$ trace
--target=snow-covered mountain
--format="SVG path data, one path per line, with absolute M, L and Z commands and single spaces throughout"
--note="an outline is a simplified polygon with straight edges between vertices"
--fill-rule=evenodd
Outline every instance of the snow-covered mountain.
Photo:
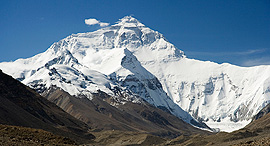
M 166 40 L 162 34 L 147 27 L 131 16 L 126 16 L 113 25 L 92 32 L 73 34 L 55 43 L 45 52 L 27 59 L 20 59 L 13 62 L 6 62 L 0 63 L 0 69 L 21 81 L 25 84 L 41 92 L 53 85 L 60 87 L 72 95 L 85 95 L 91 99 L 91 93 L 100 90 L 117 98 L 119 94 L 123 95 L 118 104 L 122 104 L 126 101 L 140 102 L 140 97 L 152 104 L 158 107 L 165 108 L 175 115 L 190 123 L 193 117 L 198 120 L 206 123 L 212 128 L 218 128 L 225 131 L 230 131 L 238 129 L 246 125 L 252 117 L 261 109 L 270 102 L 270 66 L 260 66 L 247 68 L 226 64 L 218 64 L 211 62 L 205 62 L 187 58 L 184 53 Z

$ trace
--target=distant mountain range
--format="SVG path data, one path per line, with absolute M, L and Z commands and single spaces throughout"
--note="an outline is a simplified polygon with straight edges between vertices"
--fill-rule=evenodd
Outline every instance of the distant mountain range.
M 165 38 L 162 34 L 147 27 L 136 19 L 130 16 L 126 16 L 113 25 L 92 32 L 73 34 L 53 44 L 49 49 L 44 52 L 27 59 L 19 59 L 13 62 L 4 62 L 0 63 L 0 69 L 48 98 L 72 115 L 86 122 L 98 129 L 100 128 L 84 111 L 88 109 L 98 115 L 104 117 L 103 125 L 106 130 L 111 128 L 107 123 L 106 116 L 112 117 L 114 125 L 119 129 L 129 129 L 134 130 L 141 126 L 140 124 L 130 125 L 126 117 L 121 117 L 117 116 L 119 110 L 123 110 L 122 114 L 129 114 L 130 119 L 134 118 L 141 119 L 141 125 L 146 125 L 145 122 L 150 122 L 151 124 L 146 131 L 155 132 L 153 127 L 164 129 L 174 133 L 178 131 L 168 127 L 168 123 L 175 125 L 167 119 L 170 113 L 180 118 L 191 125 L 205 129 L 209 129 L 208 126 L 213 130 L 231 131 L 239 129 L 247 125 L 256 114 L 270 102 L 270 66 L 261 66 L 245 68 L 227 64 L 218 64 L 207 61 L 200 61 L 187 58 L 182 51 L 178 49 Z M 156 116 L 167 117 L 166 120 L 157 121 L 150 118 Z M 138 108 L 138 113 L 134 113 L 127 107 Z M 126 127 L 118 126 L 119 122 L 126 124 Z M 95 104 L 100 103 L 102 108 Z M 177 122 L 181 122 L 181 120 L 173 120 Z M 164 128 L 159 127 L 163 123 Z M 159 110 L 153 106 L 157 107 L 164 111 Z M 93 111 L 95 107 L 97 111 Z

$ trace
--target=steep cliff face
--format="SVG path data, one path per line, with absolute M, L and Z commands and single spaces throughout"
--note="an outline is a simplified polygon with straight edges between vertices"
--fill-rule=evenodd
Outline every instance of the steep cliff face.
M 139 102 L 139 98 L 142 98 L 154 105 L 166 107 L 170 112 L 190 123 L 191 116 L 199 121 L 206 122 L 211 128 L 218 128 L 225 131 L 231 131 L 245 126 L 257 112 L 269 103 L 270 99 L 270 84 L 269 80 L 270 66 L 260 66 L 247 68 L 226 64 L 218 64 L 207 61 L 200 61 L 187 58 L 182 51 L 178 49 L 165 38 L 162 34 L 147 27 L 131 16 L 128 16 L 121 19 L 115 24 L 92 32 L 73 34 L 55 43 L 46 51 L 31 58 L 25 59 L 20 59 L 13 62 L 8 62 L 0 63 L 0 68 L 5 72 L 11 75 L 26 84 L 42 92 L 49 88 L 51 85 L 55 85 L 63 89 L 72 95 L 86 95 L 90 100 L 93 93 L 99 90 L 103 91 L 115 98 L 119 97 L 118 95 L 125 95 L 118 104 L 123 104 L 127 101 Z

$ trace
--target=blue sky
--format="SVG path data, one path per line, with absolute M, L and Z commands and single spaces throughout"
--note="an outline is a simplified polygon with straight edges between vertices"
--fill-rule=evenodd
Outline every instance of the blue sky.
M 95 18 L 103 22 L 107 22 L 112 24 L 121 18 L 127 15 L 132 15 L 147 26 L 162 33 L 166 38 L 178 48 L 184 51 L 188 58 L 213 61 L 219 63 L 229 62 L 236 65 L 247 66 L 270 64 L 270 0 L 202 0 L 143 0 L 139 1 L 123 0 L 110 0 L 106 1 L 100 0 L 96 1 L 86 0 L 21 0 L 2 0 L 0 3 L 0 62 L 15 60 L 19 58 L 26 58 L 45 51 L 51 44 L 73 33 L 94 31 L 100 28 L 99 25 L 89 26 L 84 23 L 85 18 Z

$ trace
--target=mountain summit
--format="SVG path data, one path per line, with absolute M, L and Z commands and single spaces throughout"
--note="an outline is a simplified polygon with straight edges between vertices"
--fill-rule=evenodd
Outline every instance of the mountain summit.
M 130 27 L 143 27 L 146 26 L 138 21 L 138 20 L 131 16 L 125 16 L 125 17 L 119 20 L 114 26 Z
M 218 64 L 207 61 L 205 62 L 187 58 L 182 51 L 166 40 L 162 34 L 147 27 L 132 16 L 126 16 L 113 25 L 92 32 L 73 34 L 55 43 L 46 51 L 28 59 L 19 59 L 13 62 L 6 62 L 0 63 L 0 67 L 4 72 L 9 74 L 41 93 L 47 90 L 53 85 L 61 88 L 72 95 L 79 96 L 84 95 L 91 99 L 93 94 L 100 90 L 116 98 L 119 102 L 114 104 L 124 104 L 128 101 L 136 103 L 142 99 L 179 117 L 189 123 L 205 122 L 212 128 L 216 128 L 225 131 L 230 131 L 238 129 L 246 125 L 254 115 L 270 101 L 270 77 L 270 66 L 261 66 L 248 68 L 240 67 L 228 64 Z M 118 97 L 120 93 L 125 96 Z

